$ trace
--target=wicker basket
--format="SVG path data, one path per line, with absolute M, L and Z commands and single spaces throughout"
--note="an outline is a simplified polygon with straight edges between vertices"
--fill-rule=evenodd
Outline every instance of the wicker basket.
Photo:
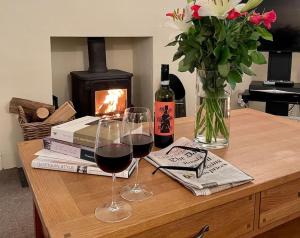
M 53 123 L 35 122 L 28 122 L 28 120 L 25 112 L 22 106 L 17 106 L 19 115 L 18 120 L 23 131 L 24 140 L 27 141 L 29 140 L 40 139 L 50 136 L 51 132 L 51 127 L 64 123 L 66 122 Z M 54 106 L 48 105 L 50 106 L 46 108 L 49 110 L 50 114 L 52 114 L 55 110 Z M 71 120 L 75 119 L 74 118 L 74 117 L 70 119 Z M 72 104 L 73 106 L 72 102 L 68 101 Z

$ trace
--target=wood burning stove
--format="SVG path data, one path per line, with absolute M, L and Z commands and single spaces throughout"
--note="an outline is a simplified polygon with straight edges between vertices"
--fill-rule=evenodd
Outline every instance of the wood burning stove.
M 101 116 L 105 115 L 122 114 L 126 108 L 131 105 L 131 79 L 133 74 L 128 72 L 112 69 L 108 71 L 106 66 L 105 43 L 105 39 L 102 37 L 92 37 L 88 39 L 89 69 L 88 71 L 74 71 L 70 73 L 72 82 L 72 98 L 78 117 L 89 115 L 96 115 Z

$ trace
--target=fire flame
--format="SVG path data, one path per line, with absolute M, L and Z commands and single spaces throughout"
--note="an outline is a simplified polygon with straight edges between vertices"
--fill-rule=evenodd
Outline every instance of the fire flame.
M 110 113 L 115 112 L 117 111 L 118 101 L 119 103 L 119 98 L 124 95 L 124 91 L 121 89 L 112 89 L 107 91 L 108 94 L 106 95 L 105 99 L 101 105 L 99 106 L 98 111 L 101 111 L 102 108 L 105 107 L 104 113 Z

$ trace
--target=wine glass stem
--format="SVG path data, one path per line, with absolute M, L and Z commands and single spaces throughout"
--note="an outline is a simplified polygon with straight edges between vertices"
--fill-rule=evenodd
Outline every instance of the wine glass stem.
M 136 158 L 136 168 L 135 183 L 134 188 L 139 188 L 139 164 L 140 158 Z
M 114 172 L 112 175 L 112 199 L 111 206 L 110 206 L 112 210 L 117 210 L 118 208 L 117 204 L 115 200 L 115 191 L 114 186 L 116 178 L 116 176 Z

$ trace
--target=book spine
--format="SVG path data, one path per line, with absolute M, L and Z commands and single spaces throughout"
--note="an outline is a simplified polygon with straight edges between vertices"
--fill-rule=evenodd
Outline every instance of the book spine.
M 64 141 L 68 142 L 73 143 L 74 135 L 75 134 L 69 131 L 66 131 L 62 129 L 55 126 L 51 128 L 51 138 Z
M 44 148 L 49 150 L 63 154 L 64 154 L 77 158 L 83 159 L 91 162 L 95 162 L 94 157 L 94 153 L 92 149 L 90 150 L 70 145 L 62 142 L 58 142 L 50 139 L 51 138 L 44 138 Z
M 95 146 L 95 144 L 96 138 L 92 136 L 84 135 L 80 134 L 75 132 L 74 135 L 73 141 L 76 145 L 77 144 L 85 146 L 92 148 L 96 147 Z
M 77 173 L 87 174 L 105 176 L 111 176 L 111 173 L 107 173 L 103 171 L 96 167 L 71 164 L 54 162 L 38 160 L 39 159 L 34 159 L 31 164 L 32 168 L 42 169 L 59 171 Z M 124 171 L 116 174 L 117 177 L 122 178 L 127 178 L 130 176 L 127 170 Z
M 86 116 L 81 118 L 80 118 L 55 126 L 54 125 L 51 129 L 51 138 L 55 139 L 72 143 L 80 144 L 82 143 L 77 143 L 73 140 L 75 140 L 75 134 L 80 134 L 83 132 L 81 131 L 86 132 L 86 128 L 87 129 L 91 126 L 97 128 L 97 126 L 99 119 L 98 117 Z M 95 139 L 95 134 L 89 143 L 88 141 L 89 144 L 83 144 L 81 145 L 86 145 L 93 148 L 94 147 Z M 93 129 L 91 129 L 92 133 L 93 135 Z

